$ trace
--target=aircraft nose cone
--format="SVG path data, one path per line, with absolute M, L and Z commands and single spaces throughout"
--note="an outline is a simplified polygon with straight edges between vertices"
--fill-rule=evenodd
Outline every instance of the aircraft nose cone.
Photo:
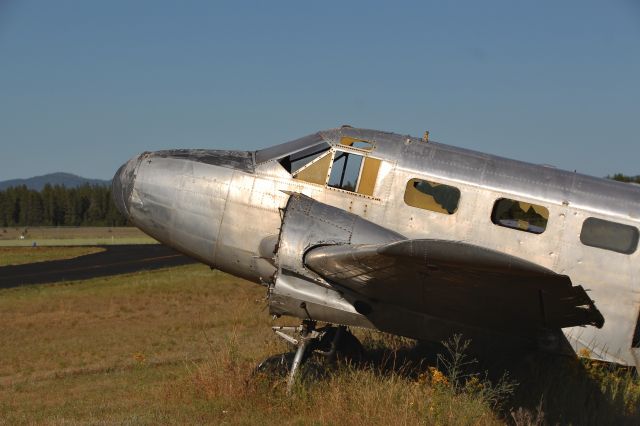
M 116 206 L 121 213 L 128 218 L 130 217 L 130 210 L 129 208 L 131 195 L 135 181 L 135 177 L 139 163 L 140 156 L 135 156 L 120 167 L 115 174 L 112 180 L 112 197 Z

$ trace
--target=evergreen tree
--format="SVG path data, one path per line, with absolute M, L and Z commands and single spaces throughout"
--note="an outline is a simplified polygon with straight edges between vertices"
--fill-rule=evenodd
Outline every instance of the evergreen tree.
M 8 220 L 7 211 L 8 213 L 7 204 L 7 197 L 4 191 L 0 191 L 0 226 L 5 227 L 9 226 L 8 224 Z
M 33 190 L 29 190 L 27 194 L 28 200 L 27 207 L 28 205 L 28 215 L 27 213 L 28 220 L 26 225 L 35 226 L 39 226 L 44 223 L 43 206 L 41 194 L 38 192 Z
M 111 198 L 111 189 L 108 187 L 88 184 L 77 188 L 68 188 L 58 185 L 52 186 L 48 184 L 40 191 L 30 190 L 25 186 L 11 187 L 0 192 L 0 227 L 22 226 L 127 226 L 127 221 L 116 208 Z
M 621 173 L 617 173 L 612 176 L 606 176 L 610 179 L 612 179 L 618 181 L 630 183 L 640 183 L 640 175 L 634 176 L 628 176 Z

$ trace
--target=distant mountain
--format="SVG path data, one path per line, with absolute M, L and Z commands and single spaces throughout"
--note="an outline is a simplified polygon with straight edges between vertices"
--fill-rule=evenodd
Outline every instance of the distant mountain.
M 29 189 L 33 189 L 38 191 L 42 190 L 47 183 L 53 186 L 58 185 L 63 185 L 68 188 L 72 188 L 84 185 L 85 184 L 107 186 L 105 185 L 110 185 L 110 181 L 95 179 L 90 179 L 67 173 L 58 172 L 24 179 L 15 179 L 3 181 L 0 182 L 0 190 L 4 190 L 9 187 L 13 187 L 17 186 L 26 185 Z

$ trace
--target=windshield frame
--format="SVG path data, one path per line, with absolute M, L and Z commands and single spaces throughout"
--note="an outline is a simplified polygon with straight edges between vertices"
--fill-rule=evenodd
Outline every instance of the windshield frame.
M 287 156 L 292 155 L 316 145 L 323 143 L 326 143 L 331 146 L 329 142 L 323 138 L 319 132 L 295 140 L 256 151 L 255 154 L 255 158 L 256 164 L 259 164 L 274 160 L 278 160 Z

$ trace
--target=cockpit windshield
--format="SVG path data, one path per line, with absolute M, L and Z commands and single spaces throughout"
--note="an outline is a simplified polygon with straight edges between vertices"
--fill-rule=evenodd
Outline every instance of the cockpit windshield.
M 295 179 L 306 182 L 364 195 L 373 196 L 381 160 L 370 156 L 370 152 L 374 150 L 374 145 L 370 142 L 358 139 L 344 137 L 339 145 L 332 146 L 322 138 L 321 134 L 317 133 L 297 140 L 256 152 L 256 163 L 275 160 Z
M 294 174 L 304 166 L 311 162 L 330 149 L 330 145 L 324 142 L 285 157 L 279 160 L 281 165 L 290 173 Z
M 255 156 L 256 163 L 259 164 L 269 161 L 278 159 L 298 153 L 320 144 L 324 144 L 328 146 L 319 132 L 288 142 L 256 151 Z

